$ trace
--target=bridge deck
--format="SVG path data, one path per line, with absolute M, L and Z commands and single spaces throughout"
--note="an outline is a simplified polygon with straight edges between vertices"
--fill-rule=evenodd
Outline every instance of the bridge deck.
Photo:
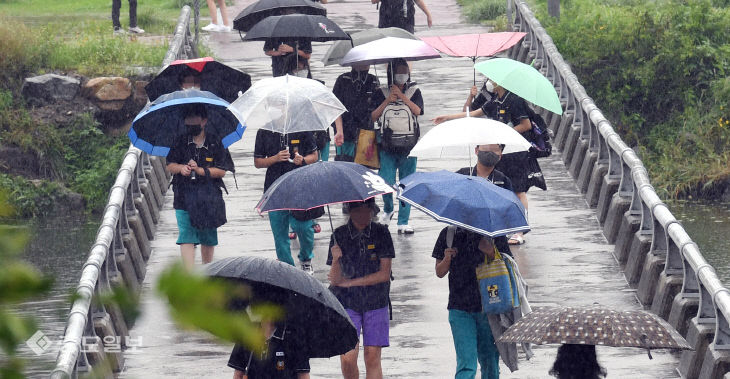
M 622 274 L 591 210 L 586 205 L 558 156 L 540 161 L 550 190 L 529 192 L 531 231 L 526 245 L 513 249 L 530 289 L 529 297 L 533 305 L 588 305 L 595 302 L 617 309 L 636 309 L 640 307 Z M 420 378 L 425 377 L 446 378 L 454 375 L 455 357 L 446 311 L 448 280 L 436 278 L 430 254 L 438 232 L 443 226 L 415 209 L 410 217 L 417 234 L 407 237 L 393 234 L 396 252 L 393 268 L 396 279 L 392 284 L 393 318 L 391 325 L 391 346 L 383 350 L 383 369 L 386 377 Z M 142 296 L 142 316 L 130 334 L 143 337 L 143 346 L 126 354 L 126 368 L 121 377 L 222 377 L 231 373 L 226 364 L 232 345 L 219 343 L 204 335 L 178 330 L 169 318 L 165 302 L 154 294 L 154 285 L 159 273 L 180 256 L 175 241 L 177 233 L 170 191 L 159 224 Z M 239 190 L 235 189 L 232 178 L 225 178 L 231 193 L 226 198 L 229 222 L 219 230 L 220 244 L 216 250 L 216 259 L 240 255 L 274 256 L 273 241 L 267 220 L 258 216 L 253 208 L 262 193 L 264 172 L 253 167 L 254 130 L 247 130 L 243 140 L 231 148 L 238 172 Z M 438 114 L 459 111 L 472 81 L 471 59 L 463 58 L 443 58 L 413 63 L 413 76 L 423 90 L 426 114 L 421 117 L 424 133 L 431 127 L 429 119 Z M 610 377 L 655 378 L 676 377 L 677 355 L 667 352 L 655 352 L 653 361 L 641 349 L 599 348 L 599 360 L 607 369 Z M 262 43 L 242 43 L 236 33 L 210 36 L 209 45 L 220 60 L 251 74 L 255 80 L 270 75 L 270 59 L 262 54 Z M 484 27 L 464 23 L 454 0 L 429 3 L 436 26 L 428 31 L 423 15 L 417 11 L 417 35 L 430 35 L 484 32 Z M 377 25 L 377 13 L 369 1 L 335 1 L 327 5 L 329 16 L 346 30 L 358 30 Z M 536 356 L 530 361 L 520 360 L 520 370 L 511 374 L 502 366 L 503 377 L 526 378 L 545 378 L 555 356 L 556 346 L 539 346 L 534 349 Z M 336 67 L 323 68 L 319 61 L 329 45 L 315 43 L 312 63 L 314 76 L 332 86 L 336 77 L 347 69 Z M 330 227 L 323 222 L 323 232 L 315 240 L 315 277 L 326 281 L 326 250 Z M 340 377 L 339 359 L 312 359 L 312 377 Z M 420 160 L 419 170 L 455 169 L 465 166 L 468 162 Z M 238 14 L 251 0 L 238 0 L 231 13 Z M 335 206 L 335 224 L 341 224 L 345 220 Z M 295 242 L 292 251 L 299 250 Z

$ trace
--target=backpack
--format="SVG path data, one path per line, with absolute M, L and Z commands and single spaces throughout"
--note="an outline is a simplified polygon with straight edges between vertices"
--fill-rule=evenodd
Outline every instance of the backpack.
M 417 119 L 408 106 L 401 101 L 397 101 L 387 105 L 378 121 L 380 127 L 381 139 L 380 146 L 383 151 L 400 154 L 408 154 L 416 144 L 420 136 L 420 130 Z M 410 99 L 418 88 L 414 85 L 405 90 L 405 96 Z M 386 98 L 388 98 L 390 92 L 388 88 L 380 88 Z
M 550 142 L 550 132 L 543 118 L 528 107 L 529 116 L 532 126 L 531 130 L 525 132 L 523 136 L 531 143 L 530 154 L 536 158 L 540 158 L 549 157 L 552 152 L 552 146 Z

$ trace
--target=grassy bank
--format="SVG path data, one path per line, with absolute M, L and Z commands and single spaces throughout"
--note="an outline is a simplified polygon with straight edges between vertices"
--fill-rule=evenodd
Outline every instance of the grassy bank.
M 138 4 L 138 25 L 147 32 L 141 36 L 113 36 L 110 3 L 93 0 L 62 2 L 51 0 L 5 0 L 0 3 L 0 78 L 0 146 L 16 146 L 38 158 L 41 165 L 42 177 L 32 181 L 22 177 L 10 175 L 0 167 L 0 188 L 10 192 L 9 199 L 19 215 L 25 218 L 43 215 L 58 196 L 69 189 L 83 195 L 87 203 L 87 210 L 98 210 L 105 203 L 107 194 L 128 144 L 126 136 L 108 136 L 90 114 L 80 114 L 64 125 L 54 125 L 34 117 L 32 111 L 20 94 L 23 78 L 48 72 L 77 73 L 88 77 L 101 76 L 131 76 L 138 67 L 159 68 L 168 46 L 168 38 L 174 29 L 183 0 L 147 0 Z M 122 1 L 121 23 L 125 30 L 128 26 L 128 2 Z
M 495 31 L 504 31 L 508 30 L 506 14 L 506 1 L 500 0 L 456 0 L 463 7 L 462 12 L 469 22 L 476 23 L 480 23 L 484 25 L 493 27 Z
M 616 0 L 609 2 L 594 0 L 562 1 L 560 23 L 546 15 L 546 0 L 538 0 L 534 8 L 539 18 L 591 97 L 605 113 L 628 144 L 638 147 L 656 188 L 664 197 L 716 197 L 730 180 L 730 68 L 730 2 L 723 0 L 701 0 L 690 2 L 675 0 L 654 1 Z

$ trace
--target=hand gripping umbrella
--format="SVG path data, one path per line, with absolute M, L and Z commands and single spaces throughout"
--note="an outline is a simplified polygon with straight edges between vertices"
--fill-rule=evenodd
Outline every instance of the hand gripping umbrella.
M 233 113 L 227 110 L 229 103 L 209 92 L 192 89 L 187 89 L 166 94 L 159 97 L 153 102 L 147 104 L 143 110 L 136 116 L 128 133 L 129 138 L 134 146 L 152 155 L 165 157 L 177 139 L 185 133 L 184 119 L 181 112 L 185 106 L 192 104 L 202 104 L 206 109 L 207 113 L 206 134 L 220 138 L 224 147 L 228 147 L 233 143 L 241 139 L 245 130 L 245 126 L 237 120 Z
M 524 208 L 513 192 L 499 187 L 480 177 L 463 175 L 446 171 L 436 172 L 417 172 L 410 175 L 401 181 L 398 198 L 410 204 L 438 221 L 457 226 L 492 238 L 518 232 L 525 232 L 530 230 Z
M 395 27 L 390 27 L 386 28 L 374 28 L 365 30 L 351 34 L 352 41 L 335 41 L 325 54 L 322 60 L 325 66 L 339 64 L 347 53 L 354 47 L 370 42 L 388 37 L 395 37 L 405 39 L 419 40 L 415 35 L 403 29 Z
M 180 77 L 188 72 L 200 76 L 200 89 L 212 93 L 228 102 L 233 102 L 238 96 L 239 91 L 244 93 L 251 85 L 251 79 L 249 75 L 217 61 L 210 57 L 174 61 L 167 66 L 151 81 L 144 87 L 151 102 L 164 94 L 176 91 L 181 89 Z
M 233 28 L 240 31 L 247 32 L 256 24 L 268 17 L 281 15 L 285 11 L 292 11 L 298 14 L 317 15 L 326 16 L 327 11 L 324 6 L 314 1 L 308 0 L 259 0 L 248 6 L 236 16 L 233 22 Z
M 310 275 L 287 264 L 273 259 L 249 256 L 243 256 L 223 259 L 209 264 L 204 268 L 210 276 L 241 282 L 251 287 L 252 296 L 248 301 L 255 302 L 259 296 L 269 301 L 271 293 L 283 293 L 280 305 L 284 307 L 287 326 L 293 329 L 295 338 L 301 338 L 302 351 L 297 352 L 310 358 L 324 358 L 346 353 L 354 348 L 358 342 L 357 332 L 345 310 L 335 296 L 322 284 Z

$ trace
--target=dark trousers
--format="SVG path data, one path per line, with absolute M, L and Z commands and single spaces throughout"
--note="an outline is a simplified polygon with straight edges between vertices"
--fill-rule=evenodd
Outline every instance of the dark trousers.
M 112 16 L 113 26 L 116 28 L 121 26 L 119 19 L 120 17 L 121 0 L 112 0 Z M 137 27 L 137 11 L 136 13 L 137 5 L 137 0 L 129 0 L 129 27 Z

